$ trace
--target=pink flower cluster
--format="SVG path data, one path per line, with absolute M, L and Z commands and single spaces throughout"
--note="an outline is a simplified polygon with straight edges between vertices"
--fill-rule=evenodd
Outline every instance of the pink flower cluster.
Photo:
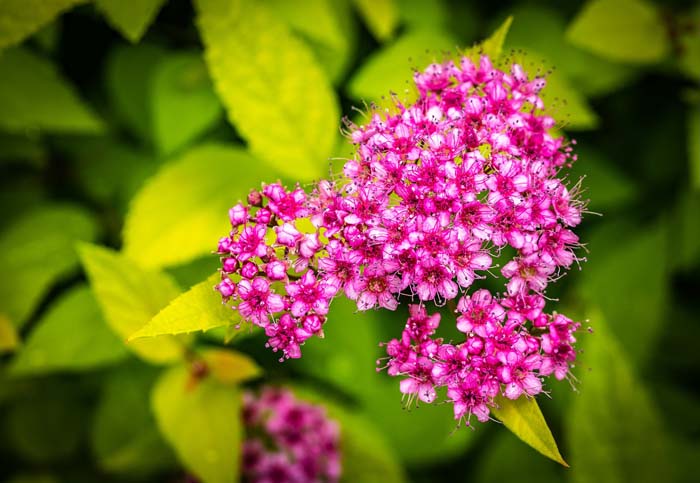
M 364 127 L 349 124 L 351 139 L 358 149 L 355 158 L 347 161 L 339 179 L 319 182 L 309 196 L 298 188 L 289 192 L 277 183 L 250 194 L 248 205 L 238 204 L 229 212 L 233 231 L 218 244 L 223 263 L 221 283 L 217 287 L 225 300 L 235 300 L 243 318 L 265 328 L 269 346 L 290 358 L 300 357 L 300 345 L 312 335 L 321 335 L 331 300 L 340 293 L 356 301 L 359 311 L 374 308 L 396 309 L 401 298 L 414 301 L 402 338 L 387 343 L 389 374 L 403 377 L 401 392 L 432 403 L 438 387 L 445 387 L 458 419 L 474 414 L 483 422 L 499 393 L 513 399 L 542 392 L 542 376 L 566 377 L 575 355 L 573 335 L 580 325 L 557 313 L 545 313 L 545 288 L 579 260 L 575 253 L 579 238 L 570 229 L 580 223 L 583 204 L 577 197 L 578 183 L 571 189 L 564 173 L 575 157 L 562 138 L 550 134 L 555 120 L 541 112 L 544 106 L 538 92 L 545 86 L 544 78 L 529 79 L 518 64 L 507 72 L 497 69 L 484 55 L 477 66 L 469 58 L 432 65 L 414 75 L 419 99 L 408 107 L 397 101 L 394 112 L 375 113 Z M 447 343 L 434 336 L 440 321 L 439 314 L 428 315 L 425 305 L 448 305 L 455 311 L 457 328 L 465 340 Z M 482 288 L 484 278 L 500 273 L 505 282 L 502 294 Z
M 328 419 L 322 407 L 301 402 L 288 390 L 267 387 L 258 396 L 250 392 L 245 393 L 243 414 L 246 431 L 246 438 L 243 445 L 243 456 L 242 467 L 243 481 L 251 483 L 271 483 L 276 482 L 295 483 L 329 483 L 338 481 L 341 471 L 339 448 L 339 428 L 333 420 Z

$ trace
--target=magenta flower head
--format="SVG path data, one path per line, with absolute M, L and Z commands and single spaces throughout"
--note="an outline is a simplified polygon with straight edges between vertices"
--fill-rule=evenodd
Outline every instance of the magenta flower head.
M 248 392 L 244 394 L 244 420 L 246 435 L 243 447 L 243 481 L 250 483 L 270 483 L 274 482 L 295 483 L 329 483 L 338 481 L 341 471 L 339 445 L 339 429 L 336 422 L 328 418 L 323 408 L 299 401 L 289 390 L 267 387 L 259 394 Z
M 578 197 L 578 183 L 568 183 L 566 169 L 577 159 L 568 143 L 550 131 L 556 122 L 543 112 L 544 104 L 539 95 L 546 83 L 542 77 L 529 78 L 517 63 L 502 71 L 483 55 L 476 65 L 469 57 L 433 65 L 413 76 L 419 97 L 409 106 L 395 100 L 395 108 L 372 114 L 365 125 L 346 124 L 357 154 L 345 163 L 342 175 L 333 181 L 321 181 L 309 195 L 298 188 L 289 191 L 278 184 L 266 185 L 248 206 L 235 206 L 230 212 L 232 232 L 218 243 L 223 265 L 219 291 L 225 301 L 232 301 L 244 319 L 264 328 L 271 348 L 290 358 L 301 357 L 301 346 L 310 336 L 321 335 L 332 299 L 340 294 L 356 301 L 358 310 L 380 309 L 395 310 L 403 300 L 413 304 L 402 336 L 386 343 L 388 374 L 401 378 L 400 389 L 410 401 L 434 402 L 442 391 L 453 404 L 455 419 L 486 421 L 498 395 L 513 399 L 542 392 L 544 376 L 566 377 L 576 354 L 573 345 L 579 324 L 562 315 L 546 311 L 545 289 L 578 261 L 578 238 L 572 230 L 581 220 L 584 204 Z M 429 307 L 445 305 L 456 313 L 453 322 L 464 339 L 447 342 L 435 335 L 442 320 Z M 486 289 L 485 278 L 501 279 L 501 290 Z

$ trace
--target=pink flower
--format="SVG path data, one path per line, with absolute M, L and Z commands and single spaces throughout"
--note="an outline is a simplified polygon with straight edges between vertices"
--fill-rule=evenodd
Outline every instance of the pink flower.
M 271 292 L 269 282 L 262 278 L 256 278 L 251 281 L 245 279 L 240 281 L 238 285 L 238 292 L 241 302 L 238 306 L 238 310 L 242 315 L 258 325 L 262 326 L 266 325 L 271 314 L 282 311 L 285 307 L 283 298 L 279 295 Z

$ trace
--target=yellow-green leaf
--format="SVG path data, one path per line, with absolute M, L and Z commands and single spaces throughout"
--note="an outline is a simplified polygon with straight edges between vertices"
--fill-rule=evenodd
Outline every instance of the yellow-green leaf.
M 634 63 L 653 63 L 662 60 L 669 51 L 670 44 L 663 18 L 661 14 L 654 5 L 644 0 L 589 0 L 568 28 L 566 35 L 567 40 L 579 47 L 606 58 L 616 61 Z
M 147 323 L 136 332 L 131 335 L 130 340 L 148 337 L 152 337 L 170 334 L 181 334 L 210 329 L 227 325 L 233 325 L 240 322 L 240 315 L 222 303 L 220 295 L 213 287 L 219 282 L 221 276 L 217 273 L 193 287 L 173 300 Z
M 398 8 L 394 0 L 353 0 L 367 26 L 377 40 L 384 41 L 391 38 L 398 25 L 400 17 Z
M 128 353 L 123 343 L 108 327 L 88 286 L 80 285 L 63 294 L 49 309 L 30 333 L 21 351 L 17 354 L 10 367 L 10 373 L 16 375 L 43 374 L 61 371 L 81 371 L 112 364 L 124 358 Z
M 206 349 L 201 355 L 208 368 L 209 374 L 223 384 L 235 385 L 258 377 L 262 374 L 262 370 L 252 358 L 240 352 L 224 349 Z
M 55 281 L 70 274 L 78 267 L 78 257 L 74 247 L 77 241 L 92 241 L 96 235 L 97 228 L 91 215 L 80 208 L 70 205 L 55 204 L 48 207 L 37 208 L 23 215 L 0 234 L 0 311 L 17 327 L 21 326 L 44 295 Z
M 0 5 L 0 49 L 20 43 L 25 38 L 36 32 L 63 12 L 79 4 L 86 2 L 88 0 L 1 0 Z
M 249 144 L 251 151 L 258 157 L 265 160 L 279 172 L 301 180 L 308 180 L 320 177 L 326 172 L 338 129 L 339 113 L 336 97 L 325 74 L 307 46 L 289 32 L 288 28 L 262 3 L 250 0 L 198 0 L 196 4 L 198 13 L 198 26 L 206 49 L 205 56 L 215 86 L 227 110 L 229 118 Z
M 511 400 L 501 396 L 496 399 L 497 406 L 492 409 L 493 414 L 512 432 L 523 441 L 545 456 L 563 465 L 569 467 L 561 455 L 556 443 L 535 399 L 526 397 L 521 397 L 515 400 Z
M 240 394 L 235 388 L 221 384 L 210 376 L 198 381 L 193 381 L 185 366 L 176 366 L 166 371 L 159 379 L 152 393 L 151 403 L 159 427 L 165 438 L 175 450 L 181 462 L 204 483 L 232 483 L 238 481 L 239 457 L 241 438 Z
M 0 58 L 0 129 L 15 132 L 23 132 L 27 130 L 38 130 L 65 133 L 94 133 L 103 130 L 103 124 L 89 107 L 81 101 L 75 90 L 51 62 L 24 48 L 17 48 L 2 52 Z
M 266 177 L 267 167 L 241 148 L 219 144 L 208 144 L 193 148 L 165 165 L 154 177 L 149 180 L 133 200 L 125 221 L 124 232 L 124 250 L 127 255 L 145 267 L 162 267 L 184 263 L 215 250 L 218 239 L 231 231 L 227 213 L 229 208 L 246 197 L 251 189 L 260 187 L 261 180 Z
M 148 27 L 154 20 L 160 9 L 166 0 L 96 0 L 97 8 L 102 11 L 108 22 L 126 38 L 135 44 L 142 38 Z
M 19 345 L 19 339 L 15 328 L 8 317 L 3 314 L 0 314 L 0 354 L 7 352 L 11 352 Z
M 509 16 L 495 32 L 477 46 L 478 51 L 483 54 L 489 56 L 492 61 L 495 62 L 501 57 L 505 40 L 513 20 L 513 16 Z
M 109 325 L 118 336 L 125 339 L 148 321 L 163 307 L 181 292 L 170 276 L 162 272 L 144 269 L 123 255 L 106 248 L 94 245 L 82 244 L 79 250 L 81 259 L 96 297 Z M 155 363 L 169 363 L 182 357 L 185 341 L 168 337 L 157 340 L 140 340 L 129 343 L 128 347 L 145 360 Z

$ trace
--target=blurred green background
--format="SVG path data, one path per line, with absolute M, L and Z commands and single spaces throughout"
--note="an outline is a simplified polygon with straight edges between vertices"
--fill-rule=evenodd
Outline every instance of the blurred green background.
M 226 345 L 228 354 L 247 353 L 264 371 L 255 381 L 304 386 L 333 409 L 345 431 L 344 481 L 419 482 L 639 482 L 698 481 L 696 466 L 700 453 L 700 294 L 700 9 L 695 1 L 603 0 L 578 1 L 254 0 L 0 0 L 0 480 L 18 482 L 179 481 L 202 467 L 202 441 L 219 439 L 217 422 L 237 418 L 219 398 L 206 398 L 186 408 L 151 395 L 154 385 L 185 356 Z M 548 394 L 538 400 L 570 469 L 563 468 L 539 455 L 496 422 L 456 431 L 449 404 L 403 409 L 397 381 L 374 370 L 380 342 L 399 335 L 406 313 L 355 313 L 351 302 L 335 301 L 324 339 L 307 343 L 302 360 L 278 363 L 258 333 L 226 343 L 226 328 L 182 338 L 158 338 L 127 345 L 123 342 L 176 296 L 214 273 L 219 259 L 209 254 L 226 228 L 226 210 L 262 181 L 309 182 L 334 172 L 353 151 L 339 131 L 341 115 L 359 120 L 368 103 L 382 104 L 390 91 L 409 99 L 411 71 L 487 37 L 511 14 L 515 18 L 505 43 L 505 55 L 522 61 L 529 73 L 549 73 L 544 98 L 564 135 L 576 139 L 579 159 L 570 178 L 582 177 L 590 212 L 577 232 L 586 244 L 588 261 L 552 288 L 561 310 L 584 321 L 574 382 L 547 381 Z M 193 420 L 184 449 L 163 422 L 163 406 Z M 224 460 L 208 481 L 234 481 L 236 465 Z M 86 247 L 76 252 L 77 242 L 92 242 L 122 253 Z M 235 433 L 229 459 L 236 460 Z

